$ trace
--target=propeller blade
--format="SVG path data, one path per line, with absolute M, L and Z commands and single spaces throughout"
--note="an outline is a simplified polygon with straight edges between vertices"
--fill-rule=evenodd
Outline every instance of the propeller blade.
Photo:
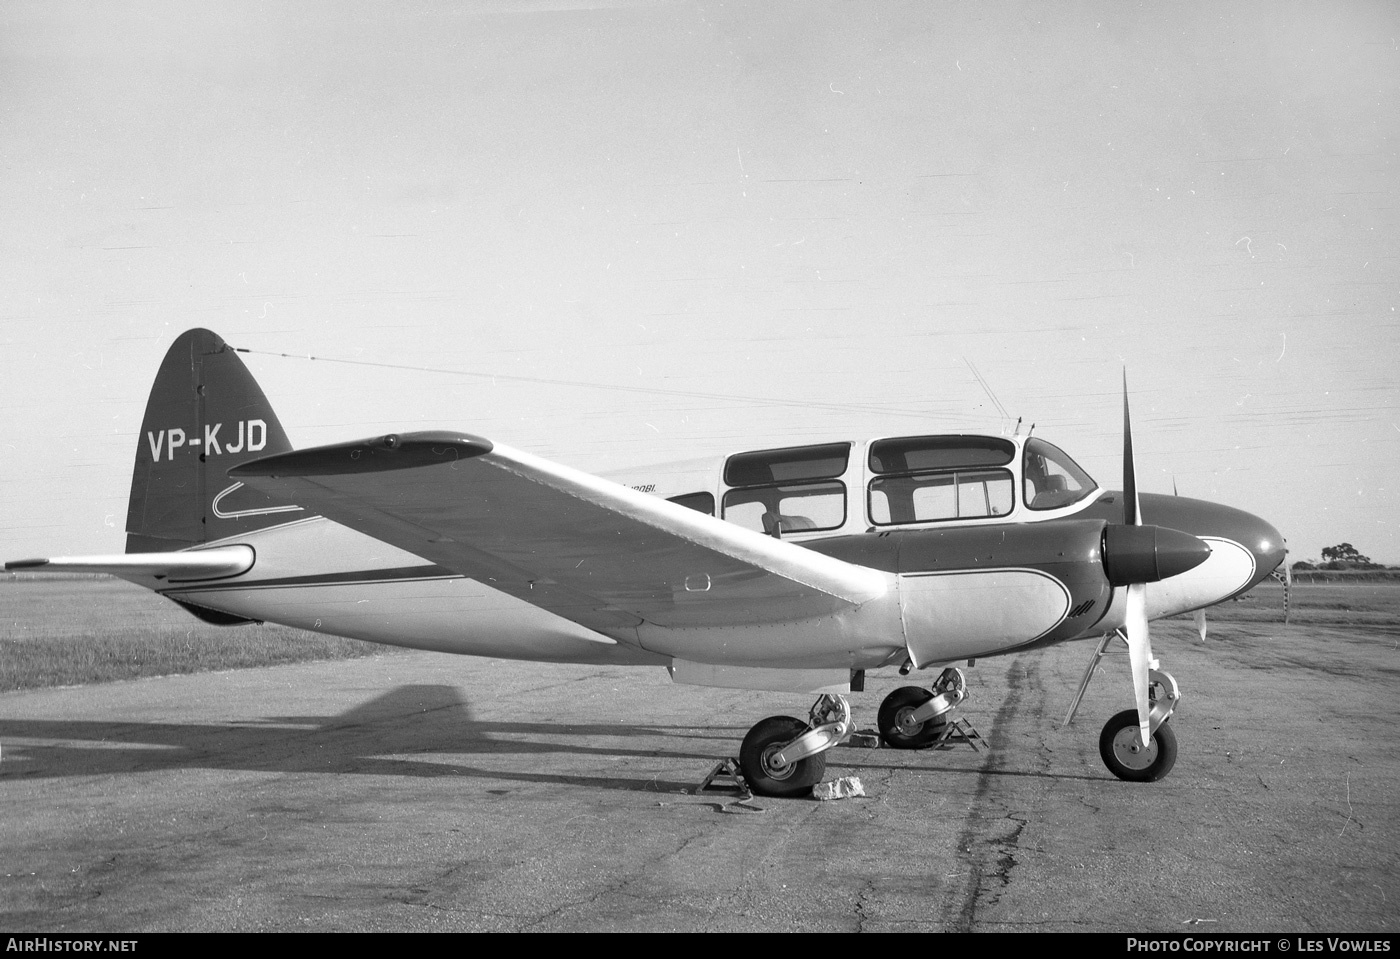
M 1138 715 L 1143 747 L 1149 746 L 1151 734 L 1150 728 L 1149 679 L 1152 657 L 1146 609 L 1146 585 L 1141 583 L 1127 586 L 1127 612 L 1125 625 Z
M 1206 613 L 1204 609 L 1197 609 L 1193 615 L 1196 627 L 1203 644 L 1206 640 L 1207 630 L 1207 624 Z
M 1136 481 L 1126 374 L 1124 368 L 1123 379 L 1124 448 L 1123 457 L 1124 524 L 1129 525 L 1141 525 L 1141 514 Z

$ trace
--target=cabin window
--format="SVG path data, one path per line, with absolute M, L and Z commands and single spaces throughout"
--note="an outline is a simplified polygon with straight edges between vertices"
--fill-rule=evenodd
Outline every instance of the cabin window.
M 1007 516 L 1014 508 L 1014 479 L 1010 470 L 999 468 L 1014 460 L 1015 445 L 1006 439 L 976 436 L 918 436 L 887 439 L 870 444 L 869 469 L 879 475 L 869 483 L 868 507 L 872 523 L 880 525 Z
M 869 506 L 871 521 L 877 525 L 888 525 L 945 520 L 998 517 L 1007 515 L 1012 511 L 1014 499 L 1014 481 L 1011 472 L 1003 469 L 908 474 L 879 477 L 871 481 L 869 488 Z
M 1010 463 L 1015 456 L 1015 446 L 1010 441 L 994 437 L 945 435 L 902 437 L 880 440 L 871 444 L 869 454 L 869 467 L 872 473 L 906 473 L 928 470 L 949 470 L 965 468 L 1002 466 Z
M 771 535 L 840 528 L 846 521 L 846 486 L 836 479 L 846 473 L 852 445 L 848 442 L 746 452 L 733 455 L 726 461 L 723 481 L 732 488 L 723 497 L 724 518 L 741 526 Z
M 715 497 L 710 492 L 695 492 L 697 493 L 684 494 L 667 498 L 669 501 L 711 516 L 715 515 Z
M 1096 488 L 1096 482 L 1066 454 L 1052 444 L 1033 438 L 1026 441 L 1023 459 L 1024 494 L 1027 506 L 1034 510 L 1056 509 L 1080 501 Z
M 733 487 L 746 487 L 788 482 L 834 479 L 846 473 L 851 446 L 850 442 L 747 452 L 733 455 L 727 460 L 724 473 L 724 484 Z
M 844 525 L 846 510 L 846 488 L 843 483 L 834 481 L 797 484 L 781 484 L 761 487 L 729 490 L 724 497 L 724 518 L 741 526 L 771 535 L 834 529 Z

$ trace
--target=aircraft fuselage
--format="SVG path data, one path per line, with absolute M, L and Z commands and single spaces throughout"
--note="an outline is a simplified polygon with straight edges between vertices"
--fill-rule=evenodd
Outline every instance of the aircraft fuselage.
M 887 594 L 857 608 L 822 617 L 757 625 L 670 627 L 647 624 L 598 632 L 319 516 L 253 532 L 236 539 L 255 548 L 258 560 L 246 574 L 217 583 L 143 584 L 184 603 L 237 616 L 375 642 L 454 653 L 542 661 L 640 665 L 709 664 L 764 669 L 865 670 L 910 660 L 917 668 L 1101 635 L 1123 625 L 1123 590 L 1109 587 L 1101 573 L 1103 528 L 1121 518 L 1120 493 L 1103 491 L 1071 515 L 1034 522 L 896 528 L 866 532 L 800 536 L 802 546 L 887 575 Z M 1141 499 L 1146 520 L 1202 537 L 1212 548 L 1209 559 L 1189 571 L 1146 586 L 1149 614 L 1152 619 L 1208 606 L 1245 591 L 1267 576 L 1284 554 L 1276 530 L 1247 513 L 1193 499 L 1145 494 Z

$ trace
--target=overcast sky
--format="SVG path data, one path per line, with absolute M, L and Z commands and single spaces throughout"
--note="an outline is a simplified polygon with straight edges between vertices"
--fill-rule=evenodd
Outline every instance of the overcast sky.
M 590 470 L 757 447 L 904 433 L 1008 430 L 1019 415 L 1113 489 L 1120 485 L 1120 375 L 1128 367 L 1141 486 L 1248 508 L 1279 526 L 1299 559 L 1346 540 L 1377 560 L 1400 564 L 1400 210 L 1400 3 L 510 3 L 71 3 L 0 3 L 0 558 L 121 551 L 131 466 L 149 385 L 168 344 L 185 328 L 207 326 L 238 347 L 443 372 L 248 355 L 294 445 L 313 445 L 397 430 L 459 428 Z

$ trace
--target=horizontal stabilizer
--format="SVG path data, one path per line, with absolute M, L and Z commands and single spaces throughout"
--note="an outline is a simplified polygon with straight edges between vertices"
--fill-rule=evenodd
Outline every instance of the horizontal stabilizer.
M 123 554 L 20 560 L 5 563 L 6 571 L 28 571 L 44 573 L 99 573 L 125 577 L 152 577 L 173 582 L 197 581 L 230 577 L 246 572 L 254 565 L 255 553 L 251 547 L 240 545 L 193 551 Z

